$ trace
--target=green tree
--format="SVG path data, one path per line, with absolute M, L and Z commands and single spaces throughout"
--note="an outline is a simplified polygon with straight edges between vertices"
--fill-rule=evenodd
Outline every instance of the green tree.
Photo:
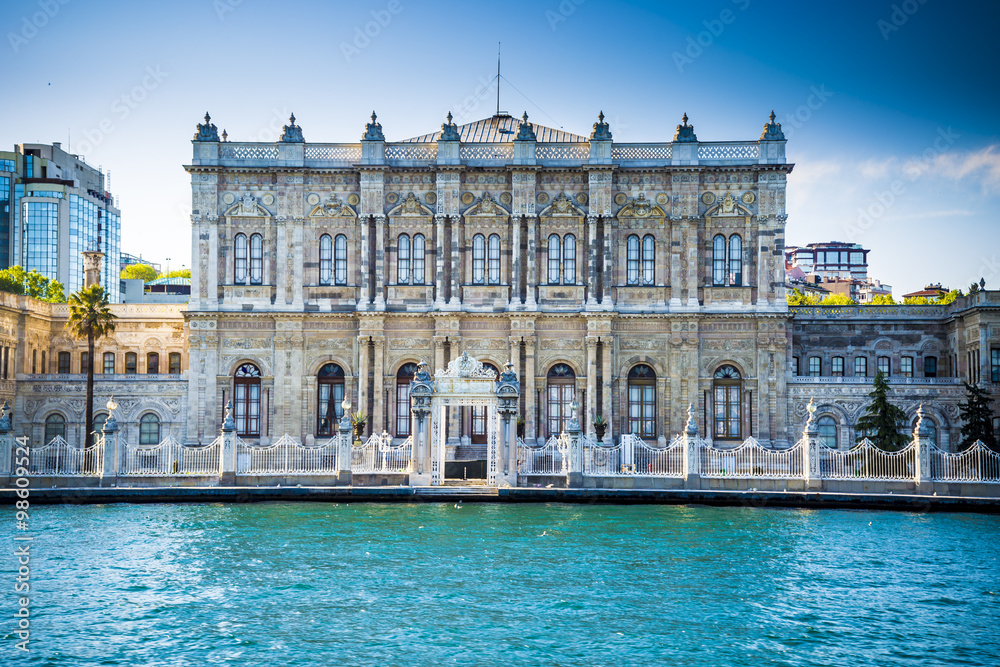
M 882 371 L 878 371 L 874 378 L 873 389 L 868 395 L 872 400 L 865 410 L 865 414 L 859 419 L 856 425 L 857 431 L 867 435 L 857 437 L 856 442 L 860 442 L 864 437 L 868 437 L 876 447 L 889 452 L 899 451 L 908 444 L 909 439 L 902 431 L 906 428 L 907 420 L 905 412 L 897 406 L 889 402 L 887 394 L 891 391 L 887 377 Z
M 904 299 L 904 305 L 928 305 L 932 302 L 926 297 L 923 296 L 919 297 L 908 297 Z
M 25 272 L 21 266 L 16 265 L 0 271 L 0 291 L 29 296 L 44 301 L 55 303 L 61 303 L 66 301 L 64 294 L 64 287 L 60 282 L 45 277 L 36 270 Z
M 841 294 L 830 294 L 821 301 L 820 300 L 820 305 L 827 306 L 857 305 L 857 302 L 845 295 Z
M 100 285 L 96 284 L 81 290 L 69 296 L 69 317 L 66 326 L 76 339 L 87 339 L 88 351 L 86 387 L 86 413 L 85 448 L 92 444 L 94 426 L 93 421 L 94 365 L 95 342 L 114 332 L 117 318 L 111 311 L 109 307 L 108 295 Z
M 786 293 L 786 300 L 789 305 L 796 306 L 817 305 L 819 304 L 819 300 L 818 296 L 805 294 L 797 288 L 794 288 L 790 293 Z
M 952 290 L 947 293 L 940 296 L 935 300 L 935 303 L 946 305 L 952 303 L 959 297 L 964 296 L 961 290 Z
M 963 423 L 961 430 L 961 440 L 958 448 L 963 451 L 971 447 L 978 440 L 992 448 L 994 444 L 994 435 L 992 421 L 992 412 L 990 408 L 991 398 L 985 390 L 977 385 L 963 383 L 967 393 L 966 401 L 959 404 L 960 418 Z
M 120 273 L 120 279 L 141 279 L 147 282 L 154 280 L 158 277 L 157 271 L 150 266 L 145 264 L 132 264 L 125 267 Z
M 893 298 L 891 294 L 887 295 L 879 294 L 874 296 L 872 300 L 871 305 L 897 305 Z
M 191 269 L 178 269 L 164 274 L 159 277 L 164 278 L 184 278 L 191 279 Z

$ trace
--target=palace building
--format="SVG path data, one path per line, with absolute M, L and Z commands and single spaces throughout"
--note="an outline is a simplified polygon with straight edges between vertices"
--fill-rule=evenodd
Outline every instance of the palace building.
M 876 370 L 890 373 L 894 400 L 913 416 L 920 404 L 943 449 L 957 438 L 963 380 L 984 382 L 996 396 L 1000 382 L 1000 293 L 982 291 L 945 306 L 787 307 L 785 296 L 785 183 L 794 166 L 785 159 L 785 136 L 772 115 L 755 141 L 700 142 L 686 115 L 671 135 L 649 143 L 618 143 L 602 113 L 586 137 L 501 115 L 458 126 L 449 116 L 439 132 L 388 142 L 374 113 L 358 143 L 309 143 L 293 116 L 275 143 L 243 143 L 220 137 L 208 114 L 196 130 L 189 172 L 192 186 L 192 285 L 189 305 L 119 305 L 120 331 L 100 344 L 98 396 L 120 392 L 125 433 L 148 442 L 168 432 L 187 443 L 212 441 L 232 400 L 237 433 L 247 442 L 268 443 L 287 433 L 308 444 L 334 435 L 343 397 L 369 416 L 367 429 L 402 439 L 415 433 L 408 391 L 420 360 L 439 370 L 466 353 L 497 372 L 510 359 L 519 378 L 524 440 L 543 440 L 564 430 L 577 402 L 583 431 L 594 434 L 597 415 L 607 421 L 606 443 L 627 432 L 661 445 L 683 430 L 693 405 L 700 431 L 720 447 L 754 438 L 765 446 L 784 447 L 799 439 L 810 399 L 816 399 L 821 438 L 830 446 L 849 447 Z M 1 304 L 3 345 L 13 349 L 15 381 L 0 387 L 15 406 L 15 431 L 36 437 L 82 430 L 82 407 L 74 380 L 86 346 L 63 333 L 66 309 L 20 297 Z M 446 427 L 450 455 L 483 444 L 488 429 L 482 407 L 450 407 Z

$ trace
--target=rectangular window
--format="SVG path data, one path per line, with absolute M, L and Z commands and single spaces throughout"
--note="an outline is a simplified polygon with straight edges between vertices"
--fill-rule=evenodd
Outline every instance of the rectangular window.
M 938 358 L 933 356 L 924 357 L 924 377 L 933 378 L 937 377 L 938 371 Z
M 901 358 L 900 371 L 902 377 L 911 378 L 913 377 L 913 357 L 905 356 Z
M 152 352 L 147 354 L 147 374 L 158 374 L 158 353 Z
M 137 374 L 137 353 L 130 352 L 125 354 L 125 374 Z
M 889 357 L 885 356 L 880 356 L 877 360 L 877 368 L 879 372 L 883 373 L 887 377 L 891 376 L 891 362 Z
M 817 377 L 821 375 L 821 371 L 822 361 L 820 357 L 813 356 L 809 358 L 809 364 L 808 373 L 810 376 Z
M 793 355 L 792 360 L 792 364 L 791 371 L 795 376 L 799 376 L 800 374 L 799 361 L 799 357 Z
M 82 352 L 80 359 L 80 373 L 85 375 L 88 371 L 88 352 Z
M 175 352 L 169 354 L 169 374 L 181 374 L 181 354 Z
M 1000 383 L 1000 349 L 995 348 L 991 350 L 991 380 L 995 383 Z
M 406 437 L 410 435 L 410 413 L 409 384 L 404 382 L 397 382 L 396 389 L 396 437 Z
M 854 364 L 854 375 L 857 377 L 867 377 L 868 373 L 867 368 L 867 357 L 856 357 Z
M 115 354 L 112 352 L 105 352 L 103 356 L 103 374 L 114 374 L 115 370 Z
M 831 370 L 832 376 L 839 377 L 844 376 L 844 358 L 839 356 L 832 357 L 832 368 Z

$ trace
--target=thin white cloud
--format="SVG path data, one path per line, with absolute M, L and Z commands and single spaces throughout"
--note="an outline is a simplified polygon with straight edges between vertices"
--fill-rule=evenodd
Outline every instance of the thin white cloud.
M 978 181 L 983 190 L 984 194 L 1000 194 L 1000 146 L 993 144 L 977 151 L 960 153 L 954 152 L 944 153 L 937 156 L 933 162 L 933 168 L 929 171 L 954 181 Z

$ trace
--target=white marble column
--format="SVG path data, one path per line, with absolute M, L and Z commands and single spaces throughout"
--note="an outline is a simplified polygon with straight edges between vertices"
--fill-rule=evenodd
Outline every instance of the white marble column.
M 537 306 L 536 297 L 536 289 L 538 282 L 538 255 L 537 251 L 538 245 L 538 219 L 531 215 L 527 220 L 528 235 L 527 236 L 527 254 L 526 259 L 527 267 L 527 279 L 525 301 L 526 309 L 535 310 Z
M 385 216 L 375 216 L 375 223 L 376 246 L 375 251 L 375 288 L 374 309 L 380 311 L 385 311 L 385 273 L 386 269 L 385 260 L 385 226 L 386 220 Z
M 588 243 L 586 284 L 587 288 L 586 305 L 589 309 L 598 305 L 597 294 L 597 273 L 598 259 L 600 250 L 597 237 L 597 226 L 598 216 L 592 215 L 587 215 L 587 221 Z M 591 433 L 585 427 L 584 432 Z
M 587 435 L 595 435 L 594 420 L 597 413 L 597 347 L 599 340 L 597 336 L 587 336 L 585 341 L 586 347 L 586 406 L 585 413 L 580 416 L 581 429 Z
M 371 257 L 370 254 L 369 227 L 370 223 L 367 216 L 358 219 L 358 223 L 360 231 L 360 241 L 359 256 L 360 264 L 359 289 L 358 310 L 369 310 L 371 297 L 370 276 Z
M 462 267 L 460 245 L 463 238 L 462 228 L 463 224 L 461 220 L 458 216 L 452 216 L 451 223 L 450 255 L 451 269 L 451 292 L 448 304 L 450 308 L 457 309 L 461 307 L 461 289 Z
M 520 244 L 520 238 L 521 220 L 520 216 L 511 216 L 510 222 L 511 226 L 511 243 L 510 294 L 510 309 L 513 310 L 522 304 L 520 292 L 520 277 L 522 268 Z
M 439 309 L 445 305 L 445 249 L 444 245 L 445 231 L 445 221 L 446 215 L 434 215 L 436 232 L 435 237 L 435 289 L 434 308 Z

